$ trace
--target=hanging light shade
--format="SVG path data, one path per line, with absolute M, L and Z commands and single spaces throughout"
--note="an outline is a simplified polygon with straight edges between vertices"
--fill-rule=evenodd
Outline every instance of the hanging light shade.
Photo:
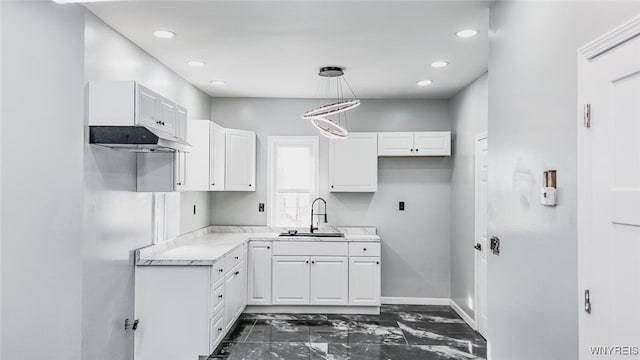
M 319 72 L 319 76 L 326 79 L 325 84 L 325 97 L 332 98 L 331 92 L 335 90 L 335 95 L 336 101 L 307 111 L 302 114 L 302 119 L 310 120 L 313 126 L 320 131 L 321 134 L 327 137 L 337 139 L 348 137 L 347 122 L 346 111 L 350 110 L 360 105 L 360 100 L 356 98 L 355 94 L 344 77 L 344 72 L 342 68 L 338 67 L 322 67 Z M 351 98 L 345 98 L 345 87 L 350 92 Z

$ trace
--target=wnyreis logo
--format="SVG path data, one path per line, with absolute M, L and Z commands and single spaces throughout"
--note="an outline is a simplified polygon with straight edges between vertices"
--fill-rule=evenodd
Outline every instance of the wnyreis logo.
M 591 346 L 590 349 L 591 355 L 598 356 L 640 356 L 640 346 Z

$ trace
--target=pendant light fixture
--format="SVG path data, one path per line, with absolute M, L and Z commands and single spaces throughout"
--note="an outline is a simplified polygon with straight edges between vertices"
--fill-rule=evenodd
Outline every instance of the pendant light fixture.
M 306 111 L 302 116 L 302 119 L 310 120 L 313 126 L 317 128 L 321 134 L 329 138 L 339 139 L 348 137 L 346 110 L 347 111 L 360 105 L 360 100 L 356 96 L 344 76 L 344 70 L 340 67 L 331 66 L 329 67 L 322 67 L 319 72 L 319 76 L 323 78 L 323 82 L 324 96 L 331 99 L 335 93 L 335 101 L 326 105 Z M 345 97 L 345 89 L 350 92 L 351 97 Z

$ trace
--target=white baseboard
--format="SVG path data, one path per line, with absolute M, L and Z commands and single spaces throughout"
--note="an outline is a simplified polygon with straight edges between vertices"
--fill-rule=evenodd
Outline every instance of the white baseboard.
M 451 299 L 449 299 L 450 303 L 449 304 L 454 311 L 471 327 L 475 330 L 477 330 L 475 320 L 464 311 L 456 302 Z
M 410 297 L 381 297 L 381 304 L 406 305 L 450 305 L 450 299 L 446 298 L 432 298 Z

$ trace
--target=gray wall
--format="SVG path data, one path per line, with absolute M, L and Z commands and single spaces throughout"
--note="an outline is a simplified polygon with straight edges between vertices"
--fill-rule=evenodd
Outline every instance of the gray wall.
M 3 2 L 1 23 L 2 31 L 2 136 L 1 140 L 2 198 L 0 205 L 2 217 L 1 269 L 2 359 L 45 359 L 80 360 L 81 323 L 82 225 L 83 71 L 83 10 L 77 7 L 61 8 L 50 2 L 24 2 Z
M 378 193 L 328 194 L 328 140 L 320 137 L 320 195 L 327 200 L 330 225 L 365 225 L 376 226 L 383 240 L 382 295 L 389 296 L 448 298 L 450 294 L 449 238 L 451 162 L 450 158 L 391 158 L 379 160 Z M 325 102 L 320 100 L 282 99 L 212 99 L 212 120 L 225 127 L 252 130 L 258 135 L 256 192 L 241 192 L 211 193 L 212 224 L 230 224 L 265 225 L 267 221 L 266 213 L 258 213 L 258 203 L 267 201 L 266 177 L 267 151 L 267 137 L 274 135 L 318 135 L 317 131 L 306 121 L 300 119 L 300 113 Z M 450 130 L 448 100 L 368 100 L 364 99 L 361 106 L 349 112 L 349 127 L 351 131 L 389 131 Z M 406 201 L 406 212 L 397 211 L 398 201 Z
M 450 108 L 453 130 L 453 164 L 451 192 L 452 197 L 451 208 L 451 297 L 472 319 L 474 315 L 474 300 L 475 270 L 474 262 L 475 250 L 471 247 L 475 242 L 475 154 L 476 137 L 480 134 L 487 132 L 488 122 L 488 75 L 485 73 L 450 100 Z
M 85 191 L 84 222 L 85 233 L 84 246 L 82 305 L 82 358 L 95 360 L 104 359 L 132 359 L 133 335 L 122 330 L 124 318 L 133 318 L 133 250 L 152 243 L 152 193 L 135 193 L 136 181 L 136 156 L 132 154 L 92 146 L 84 139 Z M 86 17 L 85 80 L 136 80 L 165 96 L 175 100 L 188 108 L 190 118 L 208 118 L 210 114 L 210 97 L 198 90 L 87 11 Z M 167 201 L 169 209 L 169 235 L 175 235 L 209 225 L 209 194 L 201 193 L 169 193 Z M 192 210 L 193 204 L 197 204 L 198 212 L 194 217 Z
M 577 61 L 576 50 L 585 43 L 640 12 L 640 2 L 496 2 L 491 11 L 489 118 L 490 149 L 489 154 L 489 233 L 499 235 L 502 241 L 501 256 L 489 256 L 489 334 L 491 358 L 495 360 L 565 360 L 578 358 L 577 316 L 579 311 L 577 280 L 576 191 Z M 544 169 L 558 169 L 559 205 L 553 209 L 541 206 L 538 198 Z

